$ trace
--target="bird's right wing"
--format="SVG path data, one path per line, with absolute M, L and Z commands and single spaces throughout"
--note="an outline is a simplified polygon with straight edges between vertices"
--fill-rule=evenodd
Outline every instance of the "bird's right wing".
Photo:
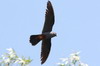
M 47 2 L 47 7 L 45 17 L 45 21 L 44 26 L 42 32 L 42 33 L 47 32 L 51 32 L 52 30 L 52 29 L 54 22 L 54 11 L 52 5 L 50 1 Z

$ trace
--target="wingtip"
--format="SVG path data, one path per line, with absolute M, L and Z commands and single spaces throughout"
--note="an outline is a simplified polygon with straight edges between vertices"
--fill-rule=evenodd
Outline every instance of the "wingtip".
M 49 8 L 53 8 L 52 5 L 52 3 L 48 0 L 47 5 L 48 10 Z
M 41 65 L 43 65 L 45 62 L 46 61 L 41 61 Z
M 42 62 L 41 60 L 41 65 L 44 64 L 43 60 Z
M 41 66 L 43 63 L 45 62 L 41 62 Z
M 47 4 L 48 3 L 52 3 L 48 0 Z
M 41 65 L 45 63 L 45 59 L 44 61 L 42 56 L 41 61 Z

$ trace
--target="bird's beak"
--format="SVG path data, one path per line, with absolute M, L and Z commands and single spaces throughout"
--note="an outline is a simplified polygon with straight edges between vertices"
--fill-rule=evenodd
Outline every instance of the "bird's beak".
M 57 37 L 57 33 L 55 36 Z

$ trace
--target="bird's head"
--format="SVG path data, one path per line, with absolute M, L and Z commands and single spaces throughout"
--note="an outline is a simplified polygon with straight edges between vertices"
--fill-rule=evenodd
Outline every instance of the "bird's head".
M 50 32 L 50 33 L 52 36 L 53 37 L 57 36 L 58 35 L 54 32 Z

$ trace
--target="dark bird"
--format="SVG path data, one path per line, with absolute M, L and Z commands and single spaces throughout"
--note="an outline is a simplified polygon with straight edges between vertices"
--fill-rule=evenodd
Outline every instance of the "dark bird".
M 55 19 L 54 15 L 54 11 L 52 5 L 50 1 L 47 2 L 47 7 L 45 17 L 45 21 L 44 26 L 42 32 L 42 34 L 35 35 L 31 35 L 30 38 L 30 43 L 34 46 L 39 42 L 42 40 L 41 54 L 41 64 L 43 64 L 47 59 L 50 52 L 51 46 L 51 38 L 55 37 L 56 35 L 56 33 L 55 32 L 51 32 L 52 30 L 52 28 L 54 24 Z

